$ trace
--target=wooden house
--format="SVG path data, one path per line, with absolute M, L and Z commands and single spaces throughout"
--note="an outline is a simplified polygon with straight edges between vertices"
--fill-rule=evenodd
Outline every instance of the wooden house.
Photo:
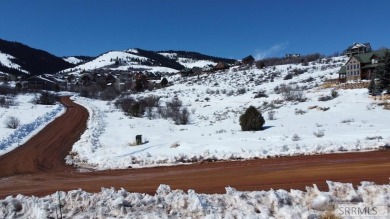
M 33 76 L 31 77 L 26 79 L 26 82 L 24 86 L 28 89 L 37 90 L 44 90 L 59 91 L 59 84 L 53 80 L 47 78 L 43 76 Z
M 350 57 L 346 64 L 339 69 L 339 78 L 340 82 L 357 81 L 366 80 L 370 80 L 373 76 L 376 68 L 383 65 L 384 57 L 386 52 L 390 52 L 390 50 L 384 49 L 386 50 L 382 50 L 366 53 L 364 53 Z
M 230 67 L 227 63 L 221 62 L 220 62 L 215 66 L 212 68 L 217 71 L 219 70 L 223 70 L 231 68 Z
M 371 52 L 371 47 L 370 43 L 354 43 L 354 44 L 350 46 L 345 50 L 343 54 L 349 57 L 353 57 L 352 56 Z
M 248 56 L 242 59 L 242 64 L 245 65 L 253 65 L 255 61 L 254 57 L 251 55 Z

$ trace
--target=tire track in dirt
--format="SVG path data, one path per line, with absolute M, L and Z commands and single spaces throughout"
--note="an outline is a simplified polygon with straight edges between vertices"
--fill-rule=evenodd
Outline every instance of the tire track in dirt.
M 66 112 L 51 123 L 25 144 L 5 155 L 0 157 L 0 198 L 18 194 L 42 196 L 51 194 L 58 190 L 67 191 L 80 188 L 90 192 L 98 192 L 103 187 L 123 188 L 129 191 L 154 194 L 159 184 L 168 184 L 173 189 L 194 189 L 199 193 L 225 193 L 225 187 L 230 186 L 240 190 L 244 190 L 295 189 L 303 189 L 316 183 L 320 189 L 326 190 L 326 180 L 345 182 L 350 182 L 357 186 L 362 181 L 373 181 L 379 184 L 389 183 L 390 171 L 390 150 L 365 152 L 275 158 L 259 160 L 218 162 L 166 167 L 91 172 L 87 173 L 78 172 L 74 167 L 65 165 L 64 159 L 68 154 L 74 144 L 85 130 L 89 112 L 83 107 L 71 101 L 69 97 L 62 97 L 61 101 L 67 108 Z

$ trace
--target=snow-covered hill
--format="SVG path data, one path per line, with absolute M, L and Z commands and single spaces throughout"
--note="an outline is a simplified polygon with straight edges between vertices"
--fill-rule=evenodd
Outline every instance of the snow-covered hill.
M 172 85 L 163 89 L 134 94 L 135 99 L 154 95 L 160 96 L 160 106 L 163 107 L 176 96 L 190 112 L 190 123 L 186 125 L 176 125 L 172 120 L 163 119 L 158 113 L 158 108 L 153 108 L 150 115 L 146 115 L 142 118 L 131 118 L 115 107 L 113 102 L 94 100 L 75 96 L 74 99 L 88 109 L 90 114 L 87 130 L 73 147 L 72 156 L 66 157 L 66 162 L 83 168 L 94 169 L 111 169 L 168 165 L 202 161 L 206 159 L 237 159 L 266 158 L 274 156 L 303 154 L 336 153 L 377 149 L 390 144 L 390 134 L 388 110 L 384 109 L 385 101 L 370 99 L 366 89 L 349 90 L 321 87 L 324 80 L 337 78 L 338 68 L 348 60 L 344 57 L 335 57 L 305 64 L 272 66 L 263 69 L 235 67 L 225 71 L 193 77 L 182 77 L 175 75 L 168 78 Z M 293 190 L 289 191 L 279 190 L 243 192 L 227 187 L 226 194 L 200 194 L 193 191 L 172 190 L 166 185 L 161 185 L 154 196 L 145 194 L 133 193 L 124 190 L 104 189 L 99 193 L 90 193 L 80 190 L 59 193 L 40 198 L 20 195 L 0 200 L 0 218 L 26 217 L 37 218 L 54 217 L 60 199 L 64 216 L 74 218 L 97 217 L 120 217 L 179 218 L 183 217 L 202 218 L 318 218 L 322 215 L 335 214 L 337 204 L 349 204 L 362 207 L 366 206 L 379 207 L 386 210 L 389 205 L 390 186 L 364 182 L 356 189 L 350 184 L 328 182 L 329 192 L 319 191 L 316 186 L 307 187 L 306 191 Z M 53 118 L 64 111 L 57 106 L 43 109 L 29 104 L 30 95 L 18 96 L 19 106 L 1 110 L 0 119 L 12 114 L 19 114 L 27 124 L 32 124 L 39 119 L 31 115 Z M 260 109 L 266 121 L 264 130 L 255 132 L 244 132 L 240 130 L 239 117 L 250 104 Z M 18 146 L 18 142 L 6 143 L 7 139 L 16 139 L 27 140 L 28 136 L 12 138 L 14 131 L 0 132 L 6 151 Z M 131 52 L 111 52 L 99 61 L 104 62 L 117 57 L 126 60 L 136 57 L 135 51 Z M 140 134 L 143 138 L 143 145 L 134 146 L 135 136 Z M 288 100 L 286 90 L 290 91 L 289 95 L 296 100 Z M 389 212 L 380 212 L 383 216 Z
M 81 63 L 85 61 L 84 60 L 74 57 L 67 57 L 62 59 L 64 59 L 64 60 L 72 64 L 75 64 L 76 65 Z
M 16 58 L 8 54 L 2 53 L 0 50 L 0 65 L 2 65 L 8 68 L 16 70 L 22 72 L 27 75 L 31 74 L 27 71 L 21 68 L 21 66 L 13 62 L 13 60 Z M 2 72 L 5 73 L 7 72 Z
M 211 66 L 215 66 L 217 63 L 217 62 L 210 60 L 201 59 L 201 60 L 194 58 L 188 58 L 180 56 L 180 54 L 173 52 L 160 52 L 159 54 L 171 59 L 175 60 L 182 65 L 190 69 L 194 67 L 203 68 Z
M 53 74 L 61 70 L 75 66 L 70 63 L 65 61 L 61 58 L 55 56 L 45 51 L 38 49 L 32 48 L 21 43 L 8 41 L 0 39 L 0 72 L 7 73 L 8 75 L 19 76 L 24 78 L 33 75 L 49 74 Z
M 73 148 L 72 156 L 67 157 L 67 163 L 99 169 L 109 169 L 179 164 L 185 162 L 196 162 L 208 159 L 218 160 L 264 158 L 271 156 L 326 153 L 338 153 L 344 151 L 356 151 L 376 149 L 390 143 L 389 119 L 385 115 L 389 112 L 379 105 L 382 101 L 375 101 L 368 96 L 367 89 L 345 90 L 341 89 L 335 91 L 331 88 L 320 88 L 323 80 L 336 78 L 340 66 L 347 60 L 344 56 L 312 62 L 307 65 L 289 65 L 273 66 L 263 69 L 234 67 L 227 71 L 193 77 L 183 77 L 173 76 L 168 79 L 173 85 L 166 88 L 133 95 L 134 99 L 154 95 L 161 97 L 159 106 L 163 107 L 175 97 L 179 98 L 190 113 L 190 125 L 177 125 L 171 120 L 163 119 L 158 113 L 159 109 L 153 108 L 149 115 L 142 118 L 132 118 L 127 116 L 111 102 L 75 97 L 76 101 L 89 109 L 90 119 L 87 130 Z M 239 116 L 251 105 L 260 109 L 266 121 L 265 130 L 256 132 L 242 132 L 239 123 Z M 134 147 L 135 135 L 142 135 L 145 143 Z M 288 95 L 297 96 L 298 100 L 289 100 L 283 92 L 290 89 Z
M 174 51 L 156 52 L 139 49 L 130 49 L 123 51 L 111 51 L 101 55 L 91 61 L 84 63 L 79 62 L 81 60 L 70 57 L 66 60 L 71 63 L 82 63 L 75 67 L 60 72 L 67 73 L 77 74 L 83 71 L 90 71 L 103 68 L 109 70 L 132 71 L 142 71 L 166 73 L 176 73 L 183 69 L 197 67 L 202 69 L 205 68 L 210 68 L 214 66 L 218 63 L 218 60 L 226 61 L 233 64 L 235 60 L 221 58 L 204 55 L 199 53 L 179 51 L 175 52 Z

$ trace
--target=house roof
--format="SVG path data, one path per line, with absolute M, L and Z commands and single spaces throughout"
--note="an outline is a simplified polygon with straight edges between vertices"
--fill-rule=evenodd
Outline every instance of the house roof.
M 353 49 L 359 48 L 362 47 L 370 47 L 370 43 L 354 43 L 354 44 L 348 47 L 346 51 Z
M 370 64 L 366 65 L 363 67 L 361 68 L 364 69 L 373 68 L 385 65 L 382 63 L 376 63 L 374 64 Z
M 372 52 L 360 54 L 352 57 L 350 58 L 355 58 L 361 63 L 370 63 L 371 61 L 372 56 L 376 55 L 376 56 L 380 57 L 384 57 L 386 51 L 390 52 L 390 50 L 384 49 L 385 50 L 380 50 Z M 348 61 L 347 64 L 349 61 L 348 59 Z
M 337 73 L 342 74 L 346 73 L 346 66 L 342 66 L 339 71 L 339 72 Z

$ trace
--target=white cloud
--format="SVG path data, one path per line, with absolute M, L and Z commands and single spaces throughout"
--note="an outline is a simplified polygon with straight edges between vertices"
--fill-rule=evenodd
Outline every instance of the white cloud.
M 275 55 L 279 52 L 285 50 L 288 44 L 289 43 L 281 43 L 274 45 L 268 49 L 262 50 L 256 50 L 255 53 L 255 58 L 256 60 L 260 60 L 270 56 Z

